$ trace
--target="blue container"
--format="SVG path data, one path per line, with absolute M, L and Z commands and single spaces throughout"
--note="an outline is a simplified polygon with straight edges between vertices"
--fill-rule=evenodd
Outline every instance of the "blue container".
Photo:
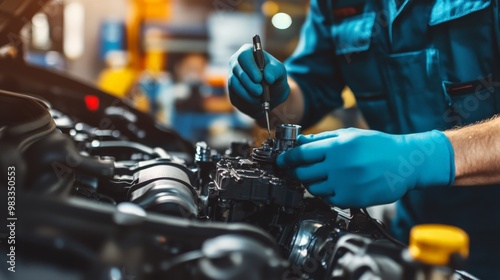
M 106 20 L 101 24 L 100 41 L 100 57 L 103 61 L 105 59 L 107 54 L 112 51 L 121 51 L 126 50 L 126 33 L 125 22 L 118 20 Z

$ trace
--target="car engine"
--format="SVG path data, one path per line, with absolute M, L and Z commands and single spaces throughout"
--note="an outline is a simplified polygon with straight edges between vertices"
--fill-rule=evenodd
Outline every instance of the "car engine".
M 138 122 L 136 114 L 120 104 L 104 107 L 98 125 L 83 122 L 68 111 L 62 112 L 44 100 L 10 92 L 0 92 L 0 165 L 3 175 L 1 188 L 15 195 L 15 203 L 9 206 L 9 212 L 2 211 L 2 220 L 13 220 L 16 228 L 14 256 L 8 241 L 0 243 L 2 256 L 24 268 L 19 273 L 6 275 L 4 279 L 295 279 L 415 279 L 435 269 L 410 259 L 405 248 L 386 233 L 382 224 L 370 217 L 366 209 L 338 209 L 306 194 L 305 188 L 275 164 L 276 156 L 295 146 L 295 139 L 301 131 L 300 126 L 291 124 L 277 126 L 275 136 L 254 148 L 248 142 L 234 143 L 224 152 L 215 151 L 202 141 L 191 148 L 173 132 L 164 135 L 165 146 L 157 145 L 161 139 Z M 472 279 L 451 269 L 445 273 L 457 279 Z M 15 183 L 5 176 L 14 177 L 3 170 L 15 172 Z M 7 241 L 9 234 L 1 232 L 0 240 Z M 457 259 L 455 269 L 461 264 Z

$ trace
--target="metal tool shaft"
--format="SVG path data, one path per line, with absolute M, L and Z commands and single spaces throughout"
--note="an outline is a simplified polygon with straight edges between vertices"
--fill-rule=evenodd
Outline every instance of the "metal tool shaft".
M 265 115 L 267 127 L 269 138 L 271 137 L 270 128 L 269 112 L 270 110 L 270 96 L 269 85 L 265 81 L 264 75 L 265 61 L 264 54 L 261 41 L 259 35 L 255 35 L 253 38 L 253 51 L 254 59 L 262 74 L 262 80 L 261 84 L 263 89 L 263 93 L 261 97 L 262 107 Z

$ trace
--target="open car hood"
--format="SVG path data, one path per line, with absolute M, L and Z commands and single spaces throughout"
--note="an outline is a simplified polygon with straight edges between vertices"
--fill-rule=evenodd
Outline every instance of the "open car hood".
M 36 14 L 50 0 L 0 0 L 0 47 L 10 43 L 16 45 L 20 43 L 19 33 L 21 29 L 26 23 L 30 21 L 34 14 Z

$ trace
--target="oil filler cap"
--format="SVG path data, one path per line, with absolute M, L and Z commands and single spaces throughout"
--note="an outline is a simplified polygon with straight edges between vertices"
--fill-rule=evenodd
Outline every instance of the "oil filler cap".
M 413 227 L 410 233 L 410 237 L 409 254 L 416 260 L 431 265 L 445 266 L 450 264 L 451 257 L 457 254 L 464 259 L 468 258 L 469 250 L 469 238 L 466 232 L 457 227 L 445 225 L 431 224 L 421 225 Z

